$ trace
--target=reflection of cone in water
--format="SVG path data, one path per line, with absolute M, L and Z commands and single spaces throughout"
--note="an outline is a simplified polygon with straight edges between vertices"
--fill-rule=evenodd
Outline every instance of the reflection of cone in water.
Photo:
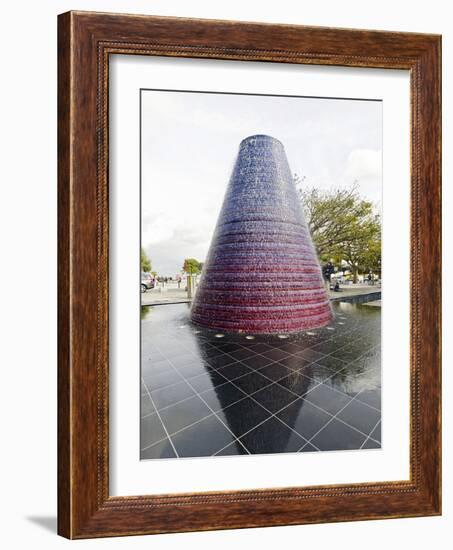
M 191 315 L 193 321 L 209 328 L 234 332 L 269 333 L 294 332 L 324 326 L 332 320 L 333 316 L 319 265 L 282 144 L 271 136 L 257 135 L 246 138 L 241 142 L 238 157 L 226 193 L 203 272 L 203 276 L 192 306 Z
M 267 390 L 268 403 L 263 403 L 272 410 L 267 413 L 249 398 L 245 398 L 232 405 L 229 400 L 227 384 L 215 386 L 215 391 L 222 408 L 223 416 L 229 429 L 238 437 L 248 433 L 243 442 L 251 454 L 289 452 L 298 450 L 303 445 L 303 441 L 289 429 L 285 429 L 283 424 L 275 420 L 263 421 L 270 416 L 270 412 L 277 412 L 289 404 L 288 397 L 283 397 L 282 387 L 277 384 L 270 384 Z M 312 381 L 298 372 L 293 372 L 289 381 L 282 382 L 295 394 L 302 395 L 307 391 Z M 293 428 L 305 402 L 303 399 L 295 399 L 292 406 L 286 410 L 285 423 L 289 428 Z M 260 389 L 255 378 L 252 376 L 247 378 L 247 386 L 242 385 L 242 389 L 249 395 Z M 236 443 L 238 452 L 243 453 L 242 446 Z M 255 421 L 258 427 L 249 432 Z M 262 411 L 255 419 L 253 416 Z M 279 366 L 277 363 L 274 367 L 278 370 Z M 214 373 L 210 373 L 213 378 Z
M 308 365 L 302 372 L 288 370 L 279 363 L 268 365 L 266 375 L 270 377 L 268 386 L 263 389 L 263 377 L 254 373 L 234 378 L 228 383 L 222 380 L 223 376 L 214 368 L 208 370 L 218 403 L 208 402 L 214 411 L 222 411 L 222 419 L 230 431 L 238 438 L 245 436 L 241 443 L 237 440 L 222 450 L 221 455 L 245 454 L 244 444 L 250 454 L 265 454 L 297 451 L 304 444 L 301 439 L 277 420 L 271 418 L 271 414 L 284 409 L 284 423 L 293 430 L 306 400 L 295 398 L 305 394 L 314 383 L 313 374 Z M 197 335 L 196 337 L 197 351 L 204 362 L 215 364 L 215 355 L 209 341 Z M 254 344 L 243 342 L 240 349 L 253 350 Z M 255 395 L 258 391 L 261 395 L 261 402 L 245 396 Z M 294 365 L 300 365 L 300 358 L 294 356 Z M 277 385 L 272 380 L 280 380 Z M 228 365 L 221 372 L 228 370 Z M 293 402 L 290 395 L 294 396 Z

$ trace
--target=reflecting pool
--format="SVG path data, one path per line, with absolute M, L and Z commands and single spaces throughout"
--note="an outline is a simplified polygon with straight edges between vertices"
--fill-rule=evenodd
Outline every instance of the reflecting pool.
M 191 323 L 189 316 L 189 304 L 169 304 L 141 308 L 141 345 L 142 367 L 141 396 L 141 459 L 293 452 L 312 452 L 340 450 L 379 449 L 381 445 L 381 307 L 334 301 L 335 320 L 326 327 L 293 335 L 285 334 L 269 336 L 249 334 L 232 334 L 205 330 Z

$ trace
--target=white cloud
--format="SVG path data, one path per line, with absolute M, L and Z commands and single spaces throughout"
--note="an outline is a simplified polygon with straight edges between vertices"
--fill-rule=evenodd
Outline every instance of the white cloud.
M 358 149 L 351 152 L 348 157 L 347 163 L 347 167 L 345 172 L 345 176 L 353 180 L 358 180 L 358 181 L 369 178 L 381 178 L 382 174 L 382 158 L 381 151 L 378 151 L 366 149 Z
M 382 152 L 379 150 L 363 149 L 358 149 L 353 151 L 349 154 L 345 171 L 344 176 L 345 183 L 350 183 L 357 182 L 360 190 L 361 194 L 365 196 L 377 204 L 381 203 L 382 195 Z

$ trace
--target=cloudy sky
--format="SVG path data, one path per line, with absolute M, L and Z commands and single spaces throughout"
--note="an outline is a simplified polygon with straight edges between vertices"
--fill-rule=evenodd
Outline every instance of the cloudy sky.
M 303 185 L 327 189 L 340 186 L 349 186 L 357 180 L 361 195 L 375 203 L 380 209 L 382 186 L 382 103 L 378 101 L 345 100 L 318 98 L 258 96 L 142 90 L 142 244 L 151 259 L 154 270 L 165 276 L 175 276 L 181 269 L 185 257 L 193 257 L 204 262 L 241 139 L 254 134 L 268 134 L 283 142 L 292 172 L 304 178 Z

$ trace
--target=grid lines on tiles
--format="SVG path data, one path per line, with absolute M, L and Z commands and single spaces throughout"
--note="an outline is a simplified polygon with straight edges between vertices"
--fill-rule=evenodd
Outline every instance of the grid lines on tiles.
M 159 306 L 152 312 L 163 313 L 160 325 L 153 317 L 151 339 L 143 330 L 143 398 L 153 397 L 152 406 L 142 407 L 142 431 L 141 458 L 161 458 L 173 456 L 210 456 L 214 454 L 233 454 L 330 450 L 326 437 L 315 439 L 334 421 L 336 431 L 344 432 L 345 448 L 380 448 L 380 437 L 373 433 L 380 417 L 379 315 L 364 313 L 351 317 L 348 312 L 337 312 L 336 330 L 322 329 L 297 339 L 271 340 L 256 339 L 249 341 L 226 337 L 218 340 L 212 334 L 200 332 L 187 322 L 187 310 L 183 304 L 179 306 Z M 151 419 L 155 425 L 158 420 L 166 427 L 151 438 L 143 426 Z M 202 443 L 203 439 L 214 440 L 219 447 L 215 451 Z M 165 393 L 171 394 L 171 399 L 165 401 Z M 339 444 L 332 442 L 333 450 Z M 330 404 L 324 404 L 328 396 Z M 172 442 L 176 448 L 170 450 Z

